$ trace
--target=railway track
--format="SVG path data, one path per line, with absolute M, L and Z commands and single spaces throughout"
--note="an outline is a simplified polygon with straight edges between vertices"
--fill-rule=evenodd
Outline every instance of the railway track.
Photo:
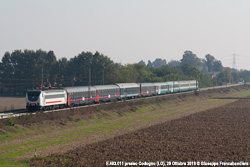
M 28 110 L 26 109 L 22 109 L 18 110 L 8 111 L 0 113 L 0 119 L 4 119 L 12 117 L 17 117 L 25 115 L 34 114 L 36 114 L 36 112 L 28 112 Z M 202 91 L 214 89 L 219 89 L 223 88 L 232 87 L 243 85 L 243 83 L 238 83 L 240 84 L 233 84 L 221 86 L 211 87 L 198 89 L 198 91 Z M 153 98 L 164 97 L 173 96 L 175 94 L 179 94 L 177 95 L 184 94 L 188 94 L 193 92 L 194 91 L 191 91 L 187 92 L 182 92 L 171 94 L 167 94 L 158 96 L 154 96 L 146 97 L 147 98 Z M 44 113 L 55 112 L 66 110 L 70 110 L 73 108 L 65 108 L 63 109 L 59 109 L 47 111 L 44 111 Z M 101 104 L 91 104 L 93 105 L 89 105 L 73 107 L 74 109 L 87 107 L 92 106 L 97 106 Z M 140 100 L 138 99 L 130 99 L 126 101 L 136 100 Z M 103 103 L 106 104 L 110 104 L 108 103 Z M 117 102 L 121 102 L 123 101 L 119 101 Z

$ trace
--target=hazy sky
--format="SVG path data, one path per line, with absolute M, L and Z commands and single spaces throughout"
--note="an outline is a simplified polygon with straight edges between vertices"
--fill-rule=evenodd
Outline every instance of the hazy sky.
M 222 61 L 223 65 L 232 67 L 233 53 L 236 53 L 237 68 L 250 70 L 250 0 L 0 0 L 0 56 L 2 57 L 6 51 L 11 52 L 17 49 L 30 49 L 35 50 L 40 49 L 48 51 L 53 50 L 57 58 L 66 57 L 69 59 L 83 51 L 100 52 L 118 63 L 134 63 L 144 60 L 145 62 L 159 58 L 165 59 L 169 61 L 172 59 L 177 60 L 181 59 L 184 51 L 190 50 L 202 59 L 206 54 L 210 54 Z

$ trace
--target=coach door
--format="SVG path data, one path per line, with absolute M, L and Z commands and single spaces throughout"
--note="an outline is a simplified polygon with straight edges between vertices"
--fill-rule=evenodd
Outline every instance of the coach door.
M 99 102 L 99 90 L 96 90 L 96 102 Z

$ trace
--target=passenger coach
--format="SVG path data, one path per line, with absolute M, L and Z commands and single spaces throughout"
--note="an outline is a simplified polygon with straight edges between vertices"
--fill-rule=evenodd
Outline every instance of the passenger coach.
M 70 106 L 80 105 L 87 104 L 95 102 L 96 94 L 96 89 L 94 87 L 90 87 L 90 92 L 88 86 L 80 86 L 78 87 L 67 87 L 63 88 L 67 91 L 67 105 Z
M 119 86 L 120 90 L 120 99 L 128 98 L 132 98 L 139 97 L 140 95 L 140 84 L 132 83 L 118 83 L 117 85 Z

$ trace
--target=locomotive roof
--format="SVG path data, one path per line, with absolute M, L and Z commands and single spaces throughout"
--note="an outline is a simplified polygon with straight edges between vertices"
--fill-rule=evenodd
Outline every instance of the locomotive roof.
M 58 92 L 56 93 L 65 92 L 65 90 L 61 89 L 50 89 L 48 90 L 43 90 L 43 92 L 47 93 L 51 93 L 54 92 L 52 93 Z
M 136 83 L 117 83 L 117 85 L 121 88 L 131 88 L 140 87 L 140 85 Z
M 37 89 L 39 90 L 28 90 L 28 92 L 35 92 L 33 91 L 38 92 L 43 92 L 47 93 L 54 92 L 63 92 L 66 90 L 60 89 L 51 89 L 45 90 L 41 90 Z

